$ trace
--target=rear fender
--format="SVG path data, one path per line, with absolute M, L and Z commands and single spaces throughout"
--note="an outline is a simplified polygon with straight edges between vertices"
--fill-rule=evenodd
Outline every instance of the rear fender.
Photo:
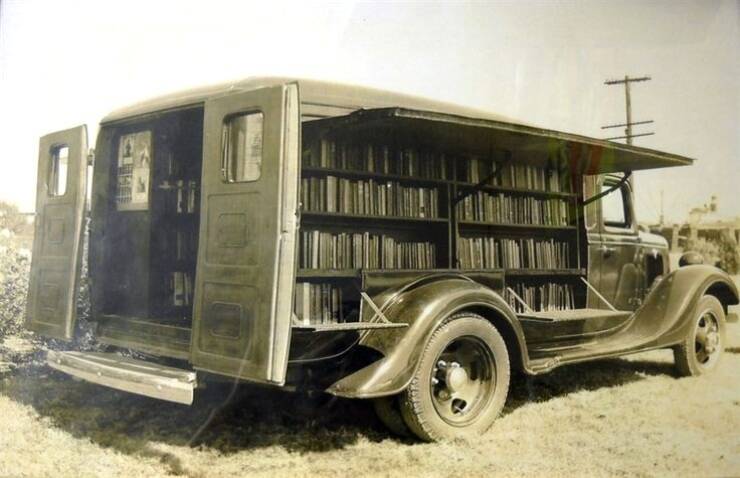
M 518 362 L 520 358 L 526 363 L 527 352 L 523 333 L 515 314 L 501 296 L 489 288 L 463 276 L 447 276 L 422 283 L 412 288 L 391 290 L 378 295 L 374 299 L 381 307 L 386 318 L 393 322 L 410 324 L 407 328 L 380 330 L 364 334 L 359 344 L 374 349 L 383 354 L 383 358 L 338 381 L 328 388 L 327 392 L 339 396 L 355 398 L 367 398 L 397 394 L 406 388 L 418 366 L 420 357 L 431 335 L 444 319 L 462 310 L 471 310 L 484 315 L 498 327 L 504 336 L 516 341 L 515 347 L 509 347 L 521 356 L 512 358 L 512 362 Z M 374 313 L 366 306 L 363 311 L 363 320 L 369 320 Z

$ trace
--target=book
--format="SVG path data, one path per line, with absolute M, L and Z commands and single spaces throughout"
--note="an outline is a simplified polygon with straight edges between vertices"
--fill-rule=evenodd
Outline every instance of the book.
M 329 175 L 321 178 L 313 177 L 301 179 L 301 203 L 304 211 L 315 212 L 325 212 L 358 215 L 388 216 L 422 218 L 440 218 L 439 189 L 404 185 L 398 181 L 352 180 Z
M 457 255 L 460 268 L 495 268 L 518 269 L 570 269 L 570 247 L 568 242 L 551 240 L 497 238 L 488 236 L 479 237 L 460 237 L 457 247 Z
M 571 222 L 571 212 L 567 201 L 562 199 L 543 199 L 525 196 L 514 196 L 503 193 L 491 193 L 483 191 L 478 192 L 467 196 L 457 204 L 456 209 L 459 219 L 465 221 L 473 221 L 503 224 L 540 225 L 553 226 L 568 226 Z
M 538 312 L 543 311 L 566 310 L 576 308 L 574 288 L 572 284 L 547 283 L 540 285 L 529 285 L 522 283 L 517 283 L 509 286 L 531 309 Z M 516 312 L 521 313 L 526 312 L 523 306 L 507 289 L 505 296 L 509 304 Z
M 300 325 L 340 323 L 344 321 L 343 306 L 343 294 L 341 288 L 329 283 L 319 283 L 297 282 L 294 297 L 294 311 Z
M 301 232 L 299 259 L 301 268 L 308 269 L 430 269 L 436 267 L 436 245 L 428 241 L 400 241 L 389 235 L 381 235 L 365 232 L 343 233 L 334 233 L 315 230 Z

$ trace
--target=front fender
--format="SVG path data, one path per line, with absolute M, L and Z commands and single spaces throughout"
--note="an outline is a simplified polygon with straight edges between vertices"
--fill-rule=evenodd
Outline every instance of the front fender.
M 527 355 L 523 332 L 515 314 L 501 296 L 488 287 L 461 276 L 455 277 L 447 276 L 399 293 L 387 292 L 375 298 L 382 305 L 387 298 L 388 303 L 383 311 L 387 318 L 393 322 L 410 324 L 407 328 L 374 331 L 363 336 L 360 344 L 383 353 L 383 358 L 338 381 L 328 388 L 326 392 L 340 396 L 354 398 L 369 398 L 396 394 L 405 389 L 411 380 L 423 351 L 432 333 L 443 320 L 456 312 L 466 309 L 485 310 L 508 324 L 515 335 L 522 358 L 526 361 Z
M 677 269 L 664 278 L 647 297 L 642 307 L 636 311 L 631 336 L 652 340 L 653 344 L 635 344 L 638 348 L 647 345 L 658 347 L 675 345 L 683 340 L 692 324 L 694 310 L 701 297 L 707 294 L 714 295 L 722 302 L 724 307 L 738 303 L 738 290 L 730 276 L 715 267 L 704 265 L 692 265 Z

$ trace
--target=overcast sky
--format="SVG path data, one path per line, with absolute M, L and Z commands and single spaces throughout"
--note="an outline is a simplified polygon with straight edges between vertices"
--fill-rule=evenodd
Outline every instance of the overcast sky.
M 93 143 L 99 120 L 111 109 L 174 90 L 254 75 L 282 75 L 319 78 L 374 86 L 473 106 L 544 127 L 598 137 L 609 136 L 599 126 L 624 121 L 624 96 L 622 88 L 603 86 L 604 79 L 649 74 L 654 80 L 633 86 L 633 120 L 656 120 L 634 132 L 656 131 L 656 135 L 635 139 L 635 144 L 697 158 L 697 166 L 637 174 L 639 220 L 656 221 L 660 210 L 660 191 L 664 191 L 666 217 L 672 221 L 684 219 L 689 208 L 704 204 L 716 192 L 722 216 L 740 216 L 740 97 L 739 93 L 740 9 L 737 1 L 528 1 L 512 2 L 298 3 L 294 4 L 204 1 L 142 2 L 0 0 L 0 199 L 14 201 L 24 210 L 34 210 L 38 136 L 87 122 Z

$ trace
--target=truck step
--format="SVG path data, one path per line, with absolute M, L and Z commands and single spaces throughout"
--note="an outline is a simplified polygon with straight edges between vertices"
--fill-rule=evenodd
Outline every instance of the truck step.
M 369 322 L 346 322 L 342 323 L 317 324 L 301 325 L 293 325 L 293 331 L 312 332 L 337 332 L 363 330 L 372 330 L 385 329 L 404 328 L 409 327 L 407 323 L 370 322 Z
M 520 319 L 545 322 L 583 321 L 594 320 L 592 319 L 612 320 L 617 321 L 628 318 L 633 313 L 628 311 L 616 311 L 601 309 L 584 308 L 586 309 L 561 310 L 537 312 L 529 312 L 517 314 Z
M 70 351 L 51 351 L 47 352 L 47 364 L 52 368 L 84 380 L 116 389 L 150 397 L 189 405 L 193 403 L 194 390 L 197 386 L 196 371 L 170 367 L 109 353 L 80 352 Z

